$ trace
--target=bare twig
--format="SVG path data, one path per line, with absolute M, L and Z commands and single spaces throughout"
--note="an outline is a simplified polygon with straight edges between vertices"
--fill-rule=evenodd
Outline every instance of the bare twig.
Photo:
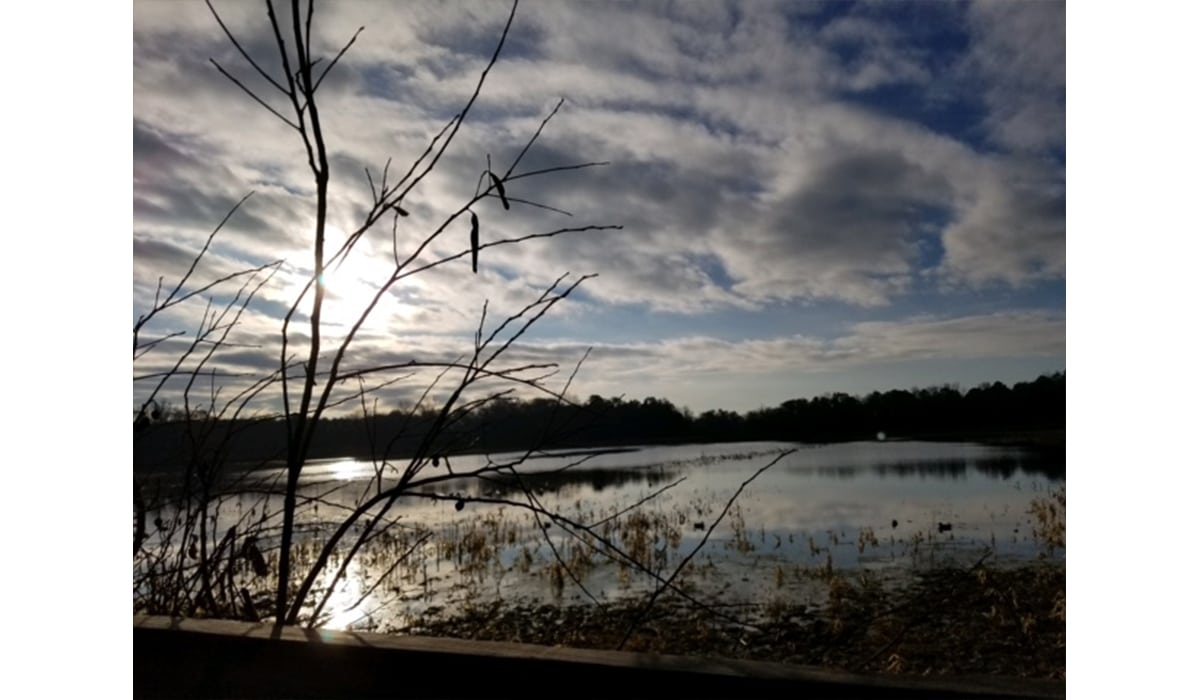
M 251 66 L 266 80 L 273 86 L 282 93 L 288 94 L 288 91 L 259 66 L 243 48 L 231 31 L 230 31 L 212 5 L 211 0 L 205 0 L 208 7 L 213 16 L 233 46 L 236 48 L 246 61 Z
M 682 559 L 668 578 L 652 592 L 645 605 L 631 623 L 618 647 L 619 650 L 627 643 L 663 592 L 668 589 L 674 580 L 706 543 L 717 526 L 721 522 L 744 489 L 765 471 L 773 466 L 786 456 L 792 454 L 796 450 L 788 450 L 778 455 L 772 461 L 755 471 L 751 476 L 744 480 L 727 502 L 719 515 L 708 528 L 699 543 Z

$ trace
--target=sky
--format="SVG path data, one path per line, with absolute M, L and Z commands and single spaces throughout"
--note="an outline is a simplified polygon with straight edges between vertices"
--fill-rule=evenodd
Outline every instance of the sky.
M 482 243 L 565 228 L 606 227 L 483 249 L 476 275 L 466 257 L 393 284 L 359 331 L 342 367 L 349 370 L 416 359 L 443 361 L 469 354 L 486 299 L 485 332 L 535 299 L 558 278 L 596 274 L 544 316 L 508 350 L 510 365 L 556 362 L 563 370 L 547 384 L 560 388 L 587 353 L 569 388 L 573 396 L 663 397 L 697 412 L 718 408 L 743 411 L 827 393 L 1030 380 L 1066 367 L 1065 5 L 1051 2 L 736 2 L 580 3 L 521 2 L 499 59 L 437 167 L 403 200 L 410 217 L 382 219 L 327 281 L 331 296 L 322 333 L 338 341 L 393 266 L 394 247 L 405 255 L 473 196 L 486 168 L 505 173 L 560 99 L 564 102 L 512 173 L 590 162 L 607 164 L 509 182 L 510 211 L 493 196 L 474 205 Z M 226 347 L 209 361 L 229 396 L 279 365 L 280 318 L 311 275 L 315 188 L 299 135 L 220 74 L 211 58 L 282 111 L 287 103 L 239 56 L 204 3 L 141 1 L 133 3 L 133 320 L 151 309 L 159 277 L 168 290 L 231 207 L 253 192 L 220 232 L 185 290 L 237 270 L 283 261 L 239 318 Z M 503 30 L 508 4 L 344 2 L 318 6 L 313 29 L 314 52 L 328 59 L 365 26 L 316 95 L 331 162 L 329 240 L 334 248 L 361 224 L 388 158 L 393 183 L 467 102 Z M 281 79 L 265 10 L 256 3 L 215 3 L 216 11 L 250 54 Z M 158 314 L 142 337 L 197 331 L 209 296 L 221 307 L 238 286 L 226 285 Z M 467 247 L 470 225 L 462 215 L 424 249 L 420 262 L 457 254 Z M 169 369 L 182 347 L 182 336 L 161 343 L 135 362 L 135 376 Z M 405 377 L 377 393 L 382 407 L 400 407 L 420 394 L 429 376 Z M 135 381 L 135 402 L 154 383 Z

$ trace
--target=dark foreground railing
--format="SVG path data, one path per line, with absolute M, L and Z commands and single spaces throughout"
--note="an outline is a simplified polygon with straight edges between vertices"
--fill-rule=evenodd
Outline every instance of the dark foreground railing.
M 583 697 L 628 698 L 646 697 L 929 698 L 1064 698 L 1065 683 L 1014 678 L 924 678 L 860 675 L 786 664 L 549 647 L 521 644 L 284 628 L 276 634 L 271 625 L 211 620 L 182 620 L 153 616 L 134 616 L 134 697 L 331 698 L 521 697 L 566 699 Z

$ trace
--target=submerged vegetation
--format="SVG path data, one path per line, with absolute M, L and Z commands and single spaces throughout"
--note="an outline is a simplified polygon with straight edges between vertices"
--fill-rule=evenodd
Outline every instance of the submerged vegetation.
M 465 638 L 601 648 L 624 648 L 662 653 L 719 656 L 827 666 L 858 672 L 934 674 L 996 674 L 1065 680 L 1066 611 L 1065 562 L 1048 557 L 1014 566 L 991 565 L 988 551 L 972 565 L 915 569 L 913 576 L 897 577 L 869 569 L 835 570 L 830 559 L 815 565 L 775 565 L 772 591 L 752 601 L 729 596 L 712 598 L 707 611 L 671 597 L 639 623 L 637 599 L 621 599 L 593 604 L 514 601 L 501 598 L 470 599 L 454 610 L 433 607 L 401 624 L 383 625 L 387 631 Z M 1034 500 L 1029 511 L 1036 516 L 1035 535 L 1048 552 L 1065 549 L 1065 486 Z M 731 522 L 732 535 L 725 547 L 753 550 L 751 539 Z M 872 530 L 859 531 L 858 550 L 881 546 Z M 699 582 L 716 570 L 710 561 L 687 574 Z M 653 527 L 641 519 L 629 525 L 644 539 Z M 920 547 L 920 537 L 908 544 L 913 552 Z M 819 559 L 822 550 L 814 546 L 813 557 Z M 673 532 L 668 526 L 653 537 Z
M 1041 564 L 1003 570 L 982 566 L 972 570 L 944 569 L 923 573 L 907 584 L 886 589 L 876 576 L 833 574 L 827 578 L 828 602 L 820 607 L 778 600 L 730 608 L 755 621 L 733 622 L 676 601 L 665 601 L 631 636 L 626 649 L 662 653 L 741 658 L 833 667 L 856 672 L 934 674 L 988 674 L 1065 679 L 1065 568 Z M 435 609 L 392 631 L 438 636 L 607 649 L 619 647 L 639 608 L 636 602 L 621 601 L 596 605 L 561 605 L 494 602 L 466 607 L 452 616 Z

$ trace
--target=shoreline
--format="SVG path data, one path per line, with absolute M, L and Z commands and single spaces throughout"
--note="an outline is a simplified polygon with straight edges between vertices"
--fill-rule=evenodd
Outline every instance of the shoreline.
M 1037 562 L 1017 567 L 944 568 L 918 574 L 911 583 L 887 592 L 865 578 L 838 573 L 828 578 L 829 602 L 820 608 L 774 601 L 741 607 L 722 616 L 665 595 L 630 636 L 623 649 L 631 651 L 815 665 L 848 672 L 929 675 L 996 675 L 1065 680 L 1065 562 Z M 407 626 L 383 630 L 387 633 L 615 650 L 643 609 L 644 598 L 600 604 L 539 605 L 496 601 L 448 615 L 443 611 L 419 617 Z
M 1058 430 L 972 433 L 941 433 L 887 436 L 882 442 L 908 442 L 971 443 L 997 447 L 1018 448 L 1048 456 L 1062 454 L 1065 460 L 1066 440 L 1065 429 Z M 679 440 L 646 442 L 635 445 L 602 444 L 587 446 L 569 446 L 539 450 L 531 454 L 530 460 L 558 457 L 630 453 L 646 448 L 698 445 L 723 445 L 767 442 L 794 445 L 807 448 L 858 442 L 881 442 L 873 437 L 864 436 L 859 438 L 806 442 L 773 439 L 751 440 Z M 286 462 L 281 460 L 258 460 L 230 463 L 228 474 L 246 475 L 258 472 L 286 469 Z M 368 461 L 372 459 L 370 452 L 353 452 L 343 455 L 314 457 L 306 463 L 310 465 L 335 462 L 343 460 Z M 150 477 L 172 476 L 183 470 L 182 465 L 170 467 L 160 466 L 135 468 L 133 476 Z M 451 456 L 469 456 L 517 452 L 521 450 L 486 450 L 456 453 Z M 405 462 L 410 456 L 392 459 Z

